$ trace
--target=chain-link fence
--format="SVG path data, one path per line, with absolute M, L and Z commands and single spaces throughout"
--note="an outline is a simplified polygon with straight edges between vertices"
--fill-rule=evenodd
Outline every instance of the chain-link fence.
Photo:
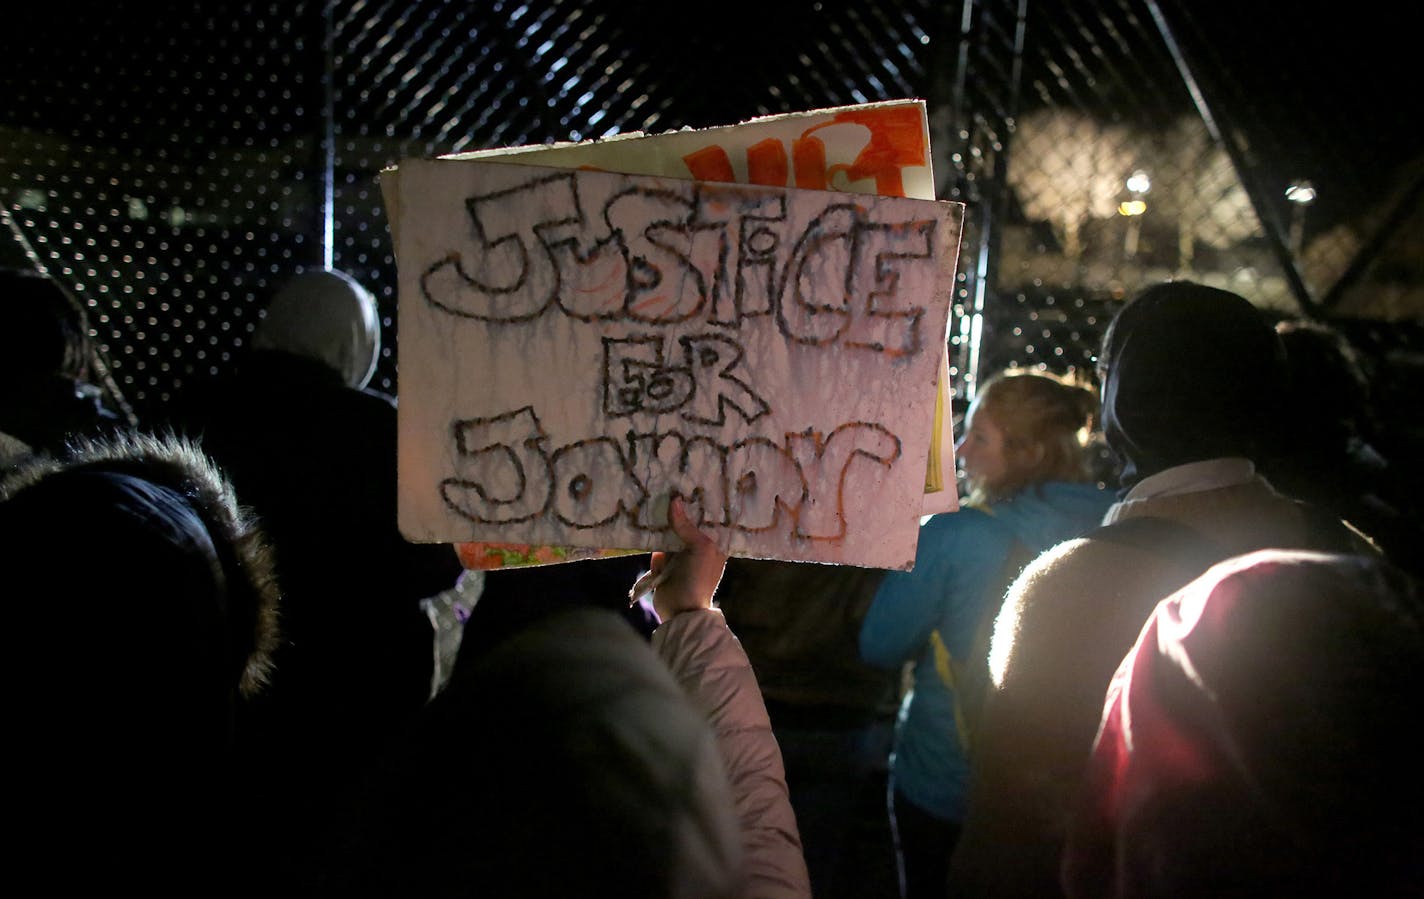
M 940 195 L 970 204 L 951 332 L 955 379 L 963 397 L 979 373 L 1017 364 L 1085 372 L 1116 304 L 1146 282 L 1184 276 L 1233 289 L 1278 314 L 1363 318 L 1361 344 L 1393 371 L 1418 365 L 1423 297 L 1418 147 L 1384 140 L 1394 104 L 1312 99 L 1326 76 L 1261 65 L 1259 41 L 1271 25 L 1247 5 L 1222 22 L 1179 2 L 1101 0 L 1072 4 L 907 0 L 871 4 L 727 2 L 701 12 L 694 26 L 676 5 L 569 1 L 227 2 L 177 11 L 154 3 L 13 12 L 0 77 L 8 101 L 0 117 L 0 199 L 20 242 L 2 241 L 5 264 L 42 264 L 82 301 L 118 388 L 140 413 L 165 402 L 188 378 L 232 364 L 275 285 L 300 269 L 327 265 L 349 272 L 374 288 L 384 313 L 385 354 L 373 386 L 395 390 L 394 263 L 376 176 L 406 156 L 729 123 L 757 115 L 912 96 L 928 100 Z

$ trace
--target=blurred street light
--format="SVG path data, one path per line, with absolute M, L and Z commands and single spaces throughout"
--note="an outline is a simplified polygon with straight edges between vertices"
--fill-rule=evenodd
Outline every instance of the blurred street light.
M 1286 198 L 1292 202 L 1303 205 L 1309 205 L 1316 197 L 1316 190 L 1308 179 L 1292 183 L 1286 190 Z
M 1151 179 L 1145 171 L 1137 169 L 1127 178 L 1125 185 L 1132 198 L 1119 203 L 1118 210 L 1119 215 L 1129 217 L 1124 242 L 1124 256 L 1128 259 L 1134 258 L 1138 248 L 1140 233 L 1140 217 L 1146 212 L 1147 204 L 1141 197 L 1151 189 Z
M 1317 192 L 1310 181 L 1302 179 L 1290 184 L 1285 192 L 1285 196 L 1292 206 L 1289 241 L 1292 254 L 1299 258 L 1302 249 L 1304 221 L 1307 207 L 1316 199 Z

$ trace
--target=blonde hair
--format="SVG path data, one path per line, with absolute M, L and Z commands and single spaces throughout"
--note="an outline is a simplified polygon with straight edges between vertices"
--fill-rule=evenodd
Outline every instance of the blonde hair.
M 1086 446 L 1098 414 L 1098 398 L 1092 387 L 1069 377 L 1045 372 L 1011 369 L 995 375 L 985 382 L 975 401 L 975 417 L 987 416 L 1003 434 L 1007 464 L 1007 473 L 992 483 L 975 484 L 967 502 L 982 504 L 1006 498 L 1032 485 L 1048 481 L 1084 482 L 1090 479 Z

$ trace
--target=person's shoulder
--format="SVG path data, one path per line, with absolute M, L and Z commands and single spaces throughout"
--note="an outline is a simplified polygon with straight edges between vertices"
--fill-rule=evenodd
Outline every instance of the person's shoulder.
M 1115 493 L 1097 482 L 1059 481 L 1047 481 L 1041 487 L 1043 494 L 1051 500 L 1085 503 L 1100 506 L 1105 509 L 1115 501 Z
M 1066 539 L 1088 532 L 1099 525 L 1113 501 L 1112 494 L 1095 484 L 1055 481 L 1033 485 L 1021 491 L 999 509 L 998 518 L 1010 525 L 1018 539 L 1037 553 Z
M 996 519 L 993 509 L 964 503 L 956 511 L 936 513 L 922 523 L 921 534 L 949 534 L 995 527 Z
M 1134 578 L 1136 573 L 1131 556 L 1138 551 L 1103 538 L 1104 528 L 1095 528 L 1081 535 L 1062 540 L 1038 554 L 1024 569 L 1009 588 L 1007 596 L 1023 616 L 1042 612 L 1069 619 L 1082 614 L 1082 610 L 1100 604 L 1104 597 L 1118 592 L 1124 580 Z
M 1009 585 L 993 626 L 989 662 L 993 682 L 999 687 L 991 704 L 1007 715 L 1006 709 L 1039 696 L 1058 695 L 1059 689 L 1074 683 L 1082 667 L 1084 655 L 1100 644 L 1096 634 L 1101 604 L 1111 591 L 1111 569 L 1105 567 L 1100 548 L 1080 536 L 1059 543 L 1036 556 Z M 1029 717 L 1045 721 L 1042 709 Z M 1006 706 L 1003 696 L 1013 696 Z
M 1055 526 L 1072 528 L 1078 532 L 1098 525 L 1115 500 L 1115 494 L 1104 487 L 1092 482 L 1048 481 L 1028 487 L 1014 498 L 1017 512 L 1021 516 L 1051 519 Z
M 1014 585 L 1014 591 L 1029 594 L 1039 591 L 1053 591 L 1056 582 L 1095 577 L 1107 556 L 1104 547 L 1088 537 L 1081 535 L 1060 541 L 1039 554 L 1026 566 Z
M 1007 546 L 1014 538 L 1012 528 L 997 516 L 992 509 L 967 504 L 961 506 L 957 511 L 935 514 L 921 527 L 920 544 L 935 545 L 953 544 L 957 547 L 983 549 L 1000 546 Z
M 1382 555 L 1383 551 L 1375 535 L 1368 532 L 1355 522 L 1341 517 L 1333 510 L 1316 503 L 1292 498 L 1292 502 L 1302 518 L 1304 531 L 1303 545 L 1309 548 L 1327 552 L 1361 555 Z

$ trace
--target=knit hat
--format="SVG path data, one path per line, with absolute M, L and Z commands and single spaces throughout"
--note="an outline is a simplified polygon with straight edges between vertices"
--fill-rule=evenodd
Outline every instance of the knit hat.
M 315 270 L 301 273 L 290 280 L 275 295 L 254 334 L 252 344 L 255 349 L 278 351 L 321 362 L 338 372 L 348 385 L 355 388 L 364 388 L 374 373 L 380 350 L 380 323 L 374 296 L 353 278 L 340 272 Z
M 1127 489 L 1141 479 L 1174 466 L 1217 457 L 1236 456 L 1255 460 L 1273 451 L 1286 384 L 1284 353 L 1278 336 L 1259 310 L 1236 294 L 1190 282 L 1171 282 L 1148 288 L 1120 310 L 1106 332 L 1098 366 L 1103 378 L 1102 421 L 1107 444 L 1122 466 L 1121 483 Z

